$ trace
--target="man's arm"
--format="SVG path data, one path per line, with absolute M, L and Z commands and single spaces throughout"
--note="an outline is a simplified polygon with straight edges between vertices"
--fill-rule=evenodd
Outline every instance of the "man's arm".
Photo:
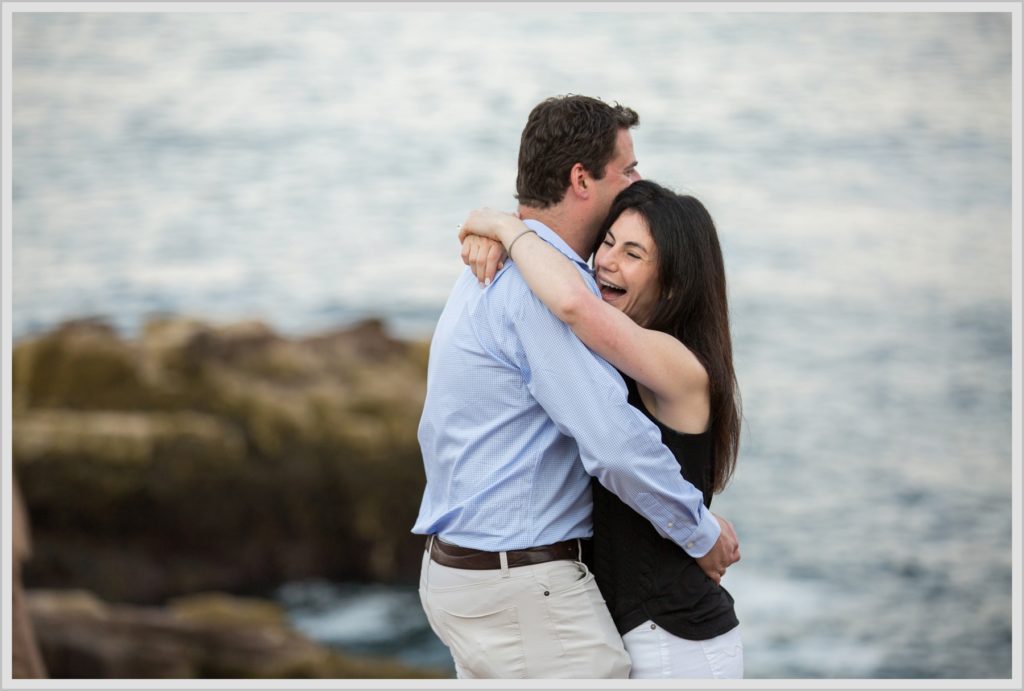
M 704 507 L 702 493 L 682 477 L 678 463 L 661 441 L 659 429 L 627 401 L 626 387 L 618 373 L 591 351 L 531 293 L 521 304 L 510 327 L 516 332 L 521 345 L 525 379 L 531 393 L 563 433 L 576 439 L 585 469 L 628 505 L 649 520 L 661 535 L 676 542 L 689 554 L 703 561 L 701 566 L 713 578 L 719 577 L 734 560 L 735 535 L 729 528 L 723 541 L 719 539 L 723 532 L 716 518 Z M 584 386 L 589 395 L 576 394 Z

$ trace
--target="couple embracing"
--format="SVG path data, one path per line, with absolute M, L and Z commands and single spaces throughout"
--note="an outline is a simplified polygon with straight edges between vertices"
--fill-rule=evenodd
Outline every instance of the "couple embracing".
M 639 178 L 630 130 L 639 123 L 633 109 L 572 95 L 544 100 L 533 109 L 522 134 L 517 175 L 517 215 L 482 209 L 470 213 L 460 232 L 467 269 L 456 282 L 437 325 L 430 348 L 427 394 L 418 434 L 428 482 L 413 532 L 426 535 L 419 594 L 430 625 L 452 653 L 459 678 L 576 678 L 743 677 L 742 644 L 731 595 L 720 585 L 727 568 L 740 558 L 737 536 L 728 521 L 709 512 L 712 495 L 722 489 L 733 471 L 739 443 L 740 411 L 732 360 L 723 259 L 713 221 L 701 202 Z

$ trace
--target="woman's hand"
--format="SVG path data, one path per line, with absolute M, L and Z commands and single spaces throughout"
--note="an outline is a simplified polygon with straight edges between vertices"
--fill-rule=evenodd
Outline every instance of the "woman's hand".
M 461 256 L 464 263 L 471 269 L 478 280 L 485 286 L 490 284 L 497 272 L 503 267 L 507 254 L 501 243 L 491 239 L 477 235 L 459 233 L 462 238 L 462 247 Z
M 489 285 L 498 271 L 502 268 L 508 255 L 503 244 L 511 241 L 526 227 L 517 215 L 503 212 L 488 208 L 480 208 L 471 212 L 464 223 L 459 228 L 459 239 L 462 244 L 461 256 L 464 263 L 469 266 L 478 280 L 485 285 Z

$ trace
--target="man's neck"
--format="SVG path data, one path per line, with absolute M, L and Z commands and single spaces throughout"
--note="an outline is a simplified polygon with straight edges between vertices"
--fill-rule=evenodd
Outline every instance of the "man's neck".
M 519 204 L 518 213 L 523 220 L 533 219 L 543 223 L 561 237 L 577 255 L 585 261 L 589 261 L 594 239 L 593 232 L 582 219 L 574 218 L 562 204 L 542 209 Z

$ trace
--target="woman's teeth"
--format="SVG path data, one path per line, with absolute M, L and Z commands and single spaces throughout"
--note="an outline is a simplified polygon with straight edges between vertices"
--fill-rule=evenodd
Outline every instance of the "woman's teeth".
M 601 291 L 603 295 L 608 295 L 612 297 L 616 297 L 625 294 L 626 290 L 616 285 L 605 281 L 601 280 L 598 282 Z

